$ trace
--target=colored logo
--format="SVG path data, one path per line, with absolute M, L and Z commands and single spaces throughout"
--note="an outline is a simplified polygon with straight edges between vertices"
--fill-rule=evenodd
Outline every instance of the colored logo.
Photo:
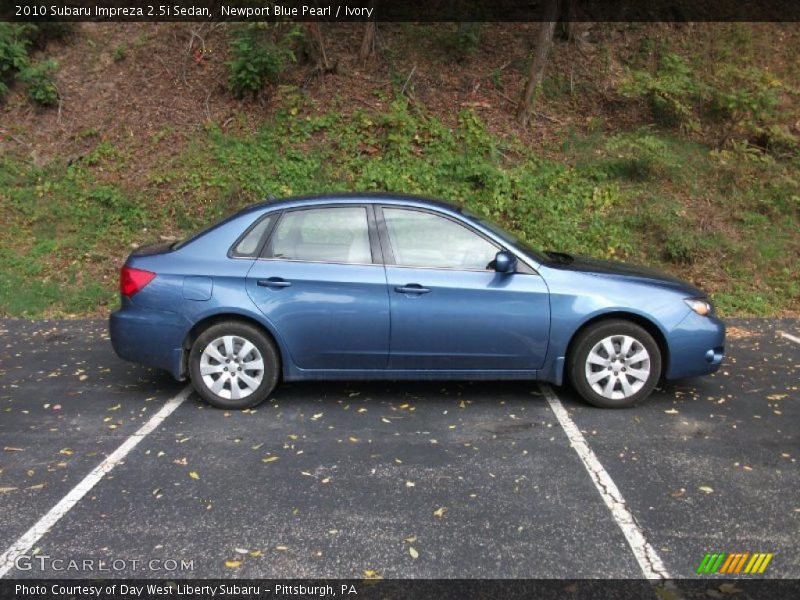
M 755 553 L 751 554 L 746 552 L 729 554 L 723 553 L 706 553 L 696 571 L 699 574 L 759 574 L 764 573 L 773 556 L 773 553 Z

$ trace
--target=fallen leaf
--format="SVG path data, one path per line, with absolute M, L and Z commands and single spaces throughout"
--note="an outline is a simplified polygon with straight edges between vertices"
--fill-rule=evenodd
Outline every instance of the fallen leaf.
M 417 559 L 419 556 L 419 554 L 417 550 L 413 547 L 409 547 L 409 552 L 410 556 L 414 559 Z
M 21 448 L 13 447 L 6 446 L 5 448 L 4 446 L 4 451 L 13 452 L 21 452 L 25 451 Z
M 277 456 L 269 456 L 262 458 L 262 462 L 267 463 L 273 462 L 278 460 L 280 458 Z
M 671 414 L 669 415 L 675 414 L 679 414 L 679 411 L 675 409 L 669 409 L 664 411 L 666 415 L 667 414 Z
M 232 569 L 236 569 L 241 567 L 241 561 L 237 560 L 227 560 L 224 565 L 228 568 Z
M 363 571 L 363 575 L 365 579 L 374 580 L 383 579 L 379 572 L 370 569 L 366 569 Z
M 199 480 L 200 478 L 199 474 L 197 472 L 193 471 L 192 471 L 188 473 L 190 477 L 191 478 L 195 480 Z
M 69 456 L 74 454 L 74 452 L 72 449 L 68 448 L 65 448 L 60 450 L 60 454 Z
M 700 486 L 698 489 L 708 494 L 713 493 L 714 489 L 708 486 Z
M 15 487 L 0 487 L 0 493 L 5 493 L 17 490 L 19 488 Z
M 415 487 L 415 483 L 411 481 L 406 481 L 406 487 Z
M 439 518 L 443 518 L 443 517 L 447 511 L 447 507 L 441 507 L 436 510 L 435 510 L 433 514 L 437 517 Z

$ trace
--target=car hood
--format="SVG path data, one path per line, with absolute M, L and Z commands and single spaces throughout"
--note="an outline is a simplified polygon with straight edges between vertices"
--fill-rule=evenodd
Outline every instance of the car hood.
M 618 278 L 634 279 L 656 284 L 660 286 L 682 291 L 692 297 L 706 297 L 705 293 L 696 286 L 655 269 L 616 261 L 605 260 L 588 257 L 569 255 L 556 252 L 546 252 L 547 256 L 551 259 L 549 267 L 561 270 L 567 270 Z

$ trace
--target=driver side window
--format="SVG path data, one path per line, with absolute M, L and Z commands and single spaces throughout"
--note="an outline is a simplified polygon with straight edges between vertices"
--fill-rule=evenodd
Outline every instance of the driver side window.
M 488 270 L 499 248 L 476 233 L 448 218 L 417 210 L 383 207 L 383 214 L 396 264 L 400 266 L 472 270 Z

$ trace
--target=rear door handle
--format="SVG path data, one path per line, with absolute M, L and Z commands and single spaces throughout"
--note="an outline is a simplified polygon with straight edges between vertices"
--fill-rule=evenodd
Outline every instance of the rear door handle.
M 288 287 L 292 285 L 292 283 L 276 276 L 271 278 L 258 280 L 257 285 L 261 287 L 278 288 L 283 288 Z
M 394 288 L 397 293 L 410 294 L 425 294 L 430 292 L 431 290 L 422 286 L 418 284 L 407 284 L 404 286 L 398 286 Z

